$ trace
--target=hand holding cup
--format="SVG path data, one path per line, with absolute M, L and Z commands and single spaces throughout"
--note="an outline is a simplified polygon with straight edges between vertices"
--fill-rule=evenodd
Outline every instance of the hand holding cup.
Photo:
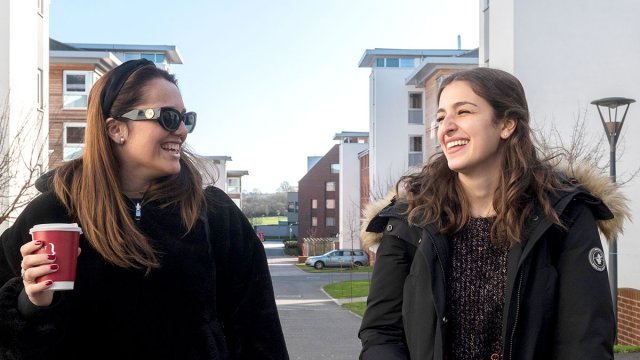
M 33 227 L 30 231 L 33 241 L 23 245 L 20 250 L 23 257 L 21 268 L 23 281 L 26 293 L 32 303 L 39 306 L 47 306 L 51 304 L 53 297 L 53 290 L 72 290 L 74 286 L 77 261 L 79 237 L 82 231 L 76 224 L 41 224 Z

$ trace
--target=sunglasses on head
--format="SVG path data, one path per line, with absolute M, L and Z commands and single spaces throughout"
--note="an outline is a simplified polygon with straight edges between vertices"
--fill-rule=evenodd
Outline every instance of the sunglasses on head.
M 125 113 L 117 117 L 135 121 L 140 120 L 155 120 L 166 130 L 170 132 L 176 131 L 179 127 L 181 122 L 184 122 L 185 126 L 189 133 L 193 131 L 195 127 L 197 115 L 195 112 L 187 112 L 183 114 L 175 109 L 167 107 L 163 107 L 161 108 L 135 109 Z

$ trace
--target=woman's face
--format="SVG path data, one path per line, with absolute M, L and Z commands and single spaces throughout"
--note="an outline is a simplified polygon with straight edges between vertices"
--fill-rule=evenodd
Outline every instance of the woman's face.
M 515 124 L 513 120 L 495 122 L 493 109 L 489 103 L 474 92 L 466 81 L 454 81 L 445 87 L 440 96 L 439 107 L 437 114 L 438 127 L 438 139 L 447 161 L 450 169 L 466 176 L 491 174 L 492 171 L 498 172 L 500 168 L 499 144 L 501 140 L 509 137 L 513 130 Z
M 127 127 L 123 129 L 125 140 L 124 144 L 115 146 L 118 159 L 120 163 L 122 179 L 132 180 L 136 182 L 149 182 L 157 178 L 178 173 L 180 169 L 180 151 L 188 132 L 183 122 L 175 132 L 166 131 L 156 120 L 144 120 L 142 121 L 127 121 L 121 124 Z M 135 108 L 142 109 L 166 107 L 174 108 L 181 113 L 186 112 L 180 92 L 174 84 L 164 79 L 157 78 L 150 81 L 143 89 L 144 93 L 143 102 Z

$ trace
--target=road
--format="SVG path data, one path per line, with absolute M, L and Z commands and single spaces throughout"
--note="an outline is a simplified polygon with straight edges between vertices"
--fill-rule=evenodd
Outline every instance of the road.
M 266 241 L 265 245 L 280 317 L 291 360 L 323 360 L 327 359 L 344 360 L 357 359 L 361 346 L 357 334 L 361 319 L 357 316 L 333 302 L 320 288 L 327 283 L 358 279 L 367 279 L 369 273 L 307 273 L 294 266 L 297 259 L 293 257 L 284 257 L 276 242 Z

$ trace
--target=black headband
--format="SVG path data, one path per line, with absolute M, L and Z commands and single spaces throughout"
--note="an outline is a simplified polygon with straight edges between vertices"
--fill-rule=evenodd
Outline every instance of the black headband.
M 100 99 L 102 107 L 102 111 L 105 118 L 109 118 L 111 108 L 123 86 L 128 79 L 134 72 L 140 68 L 150 64 L 155 66 L 154 63 L 146 59 L 138 59 L 134 60 L 130 60 L 123 63 L 112 70 L 110 75 L 101 91 Z

